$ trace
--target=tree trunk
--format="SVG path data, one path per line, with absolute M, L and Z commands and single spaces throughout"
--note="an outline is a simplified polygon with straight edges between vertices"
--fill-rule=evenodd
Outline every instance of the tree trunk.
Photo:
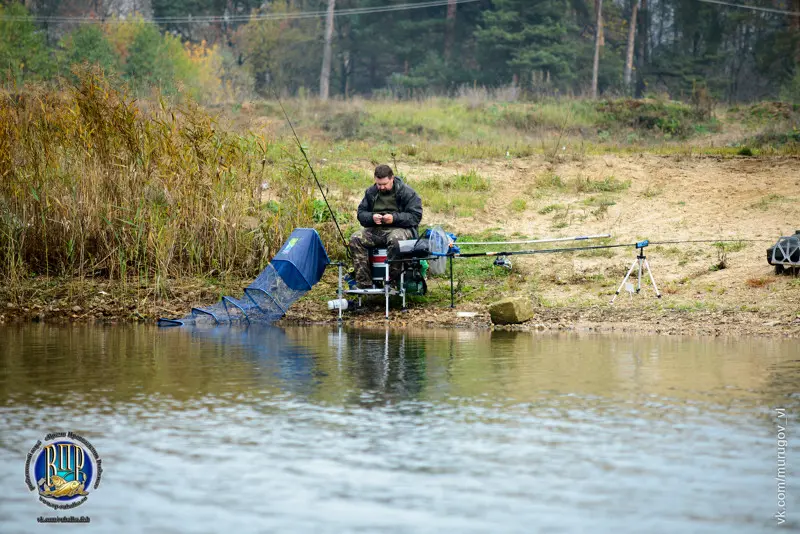
M 350 51 L 345 49 L 342 54 L 342 81 L 341 90 L 343 95 L 345 99 L 347 99 L 350 91 L 350 74 L 351 70 Z
M 791 28 L 796 31 L 800 31 L 800 15 L 793 15 L 791 21 Z M 795 13 L 800 13 L 800 0 L 792 0 L 792 7 L 791 11 Z
M 340 44 L 342 50 L 341 55 L 341 64 L 340 91 L 346 101 L 348 97 L 350 88 L 350 75 L 352 70 L 351 65 L 351 54 L 350 49 L 352 45 L 350 38 L 350 24 L 346 19 L 339 27 L 337 35 L 337 39 Z
M 650 63 L 650 17 L 648 9 L 648 0 L 641 0 L 641 4 L 639 17 L 642 19 L 642 57 L 645 64 Z
M 635 34 L 639 0 L 634 0 L 632 10 L 629 27 L 626 56 L 626 61 L 624 71 L 624 84 L 626 92 L 629 94 L 631 93 L 631 86 L 633 63 L 634 54 Z
M 800 15 L 791 15 L 791 21 L 790 26 L 794 32 L 798 33 L 798 37 L 800 37 Z M 796 43 L 795 54 L 795 59 L 796 63 L 800 64 L 800 38 L 798 38 Z M 796 13 L 800 13 L 800 0 L 792 0 L 792 11 Z
M 331 67 L 332 45 L 332 41 L 334 25 L 334 20 L 335 0 L 328 0 L 323 57 L 320 79 L 320 99 L 324 101 L 329 99 L 329 88 Z
M 596 0 L 596 34 L 595 45 L 591 91 L 593 100 L 597 98 L 597 93 L 600 49 L 603 41 L 602 4 L 602 0 Z
M 227 0 L 226 7 L 224 14 L 223 31 L 224 36 L 226 45 L 233 48 L 233 44 L 231 36 L 231 25 L 229 19 L 234 13 L 232 0 Z
M 445 49 L 444 53 L 446 61 L 450 59 L 455 38 L 455 27 L 456 11 L 457 7 L 456 0 L 448 0 L 448 4 L 446 22 Z
M 648 35 L 647 30 L 646 20 L 648 16 L 647 7 L 647 0 L 641 0 L 637 21 L 638 28 L 637 35 L 639 43 L 636 48 L 637 66 L 637 79 L 635 95 L 638 99 L 643 96 L 645 88 L 643 74 L 645 66 L 647 61 L 646 52 Z

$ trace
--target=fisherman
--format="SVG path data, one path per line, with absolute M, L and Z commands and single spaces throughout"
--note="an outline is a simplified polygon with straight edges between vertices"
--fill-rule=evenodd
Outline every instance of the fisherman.
M 369 259 L 369 248 L 386 248 L 390 259 L 398 255 L 398 241 L 418 238 L 418 227 L 423 213 L 421 200 L 417 193 L 399 177 L 395 177 L 390 166 L 383 164 L 377 166 L 374 171 L 374 184 L 367 189 L 363 198 L 358 207 L 357 216 L 363 228 L 355 232 L 351 237 L 349 246 L 354 264 L 354 276 L 359 289 L 372 287 L 371 265 Z M 395 280 L 399 279 L 401 268 L 400 263 L 390 263 L 390 279 Z

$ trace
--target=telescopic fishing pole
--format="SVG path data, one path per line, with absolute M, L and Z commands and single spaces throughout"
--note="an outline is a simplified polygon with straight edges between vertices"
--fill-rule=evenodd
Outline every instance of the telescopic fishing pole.
M 452 255 L 455 257 L 467 258 L 472 257 L 499 256 L 540 254 L 587 250 L 634 246 L 637 244 L 631 244 L 600 245 L 583 247 L 572 247 L 548 249 L 541 249 L 514 251 L 493 251 L 469 253 L 456 253 Z
M 554 253 L 614 248 L 625 247 L 634 247 L 641 249 L 649 245 L 654 244 L 688 243 L 707 242 L 713 243 L 734 242 L 758 242 L 764 240 L 744 239 L 727 239 L 725 240 L 693 240 L 652 242 L 645 240 L 634 243 L 615 244 L 580 247 L 573 247 L 546 249 L 541 249 L 514 251 L 494 251 L 467 253 L 455 253 L 451 256 L 464 258 L 475 257 L 495 256 L 524 255 Z
M 345 250 L 349 259 L 352 263 L 352 256 L 347 242 L 341 230 L 337 220 L 335 214 L 328 201 L 311 163 L 303 146 L 302 145 L 289 117 L 280 99 L 273 88 L 273 94 L 281 109 L 290 127 L 297 145 L 301 152 L 322 195 L 324 201 L 329 211 L 344 245 Z
M 603 234 L 601 235 L 595 235 L 571 237 L 559 238 L 547 238 L 531 240 L 507 241 L 468 242 L 462 242 L 456 243 L 460 246 L 467 245 L 500 245 L 523 244 L 549 243 L 551 242 L 578 241 L 602 238 L 607 238 L 611 237 L 611 234 Z

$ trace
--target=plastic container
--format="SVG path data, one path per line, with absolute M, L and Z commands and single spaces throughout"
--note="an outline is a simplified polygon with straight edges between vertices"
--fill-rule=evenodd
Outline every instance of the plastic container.
M 386 277 L 386 270 L 388 267 L 387 261 L 388 250 L 384 248 L 382 249 L 371 249 L 370 261 L 372 266 L 372 279 L 383 281 Z
M 335 310 L 340 309 L 344 310 L 348 309 L 349 304 L 348 300 L 344 299 L 336 299 L 328 301 L 328 310 Z

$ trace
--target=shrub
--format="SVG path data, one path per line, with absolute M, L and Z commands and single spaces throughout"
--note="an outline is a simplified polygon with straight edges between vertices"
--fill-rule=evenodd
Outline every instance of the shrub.
M 624 99 L 614 101 L 610 100 L 602 101 L 597 104 L 597 110 L 600 114 L 598 123 L 601 128 L 613 128 L 628 127 L 636 130 L 656 133 L 660 132 L 668 136 L 686 137 L 694 133 L 695 123 L 706 120 L 705 112 L 698 108 L 694 108 L 678 102 L 667 102 L 655 100 L 640 100 Z

